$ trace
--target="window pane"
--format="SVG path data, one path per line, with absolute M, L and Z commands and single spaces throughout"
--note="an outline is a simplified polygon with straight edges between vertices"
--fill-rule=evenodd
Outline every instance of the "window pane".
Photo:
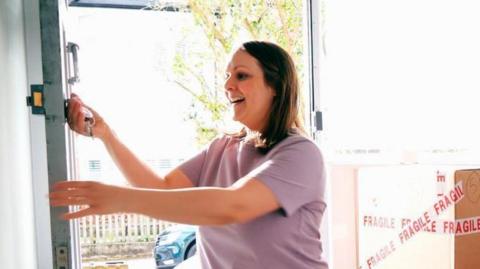
M 163 12 L 117 9 L 71 8 L 72 13 L 78 18 L 80 53 L 81 83 L 75 90 L 85 102 L 98 111 L 105 118 L 122 140 L 127 145 L 146 163 L 162 176 L 184 159 L 194 154 L 198 147 L 195 140 L 195 126 L 185 119 L 185 111 L 189 110 L 192 101 L 191 96 L 172 81 L 173 73 L 171 69 L 176 53 L 183 53 L 186 49 L 197 50 L 206 46 L 206 40 L 200 31 L 191 31 L 187 37 L 183 31 L 196 28 L 194 20 L 190 13 L 180 12 Z M 152 257 L 157 235 L 173 224 L 142 216 L 130 214 L 86 217 L 79 221 L 82 261 L 84 267 L 111 264 L 125 264 L 132 268 L 155 268 L 155 263 Z M 126 181 L 108 155 L 101 142 L 82 137 L 77 140 L 77 160 L 81 179 L 98 180 L 106 183 L 124 185 Z
M 328 34 L 326 40 L 327 58 L 325 72 L 326 83 L 323 89 L 325 106 L 325 143 L 339 162 L 349 161 L 355 163 L 398 163 L 411 160 L 424 163 L 437 162 L 453 164 L 479 162 L 475 158 L 480 147 L 479 137 L 480 131 L 473 123 L 474 116 L 480 112 L 480 107 L 476 103 L 476 92 L 480 82 L 477 72 L 480 68 L 479 40 L 474 33 L 480 19 L 476 14 L 477 10 L 468 4 L 453 5 L 428 1 L 389 1 L 380 3 L 376 1 L 328 1 Z

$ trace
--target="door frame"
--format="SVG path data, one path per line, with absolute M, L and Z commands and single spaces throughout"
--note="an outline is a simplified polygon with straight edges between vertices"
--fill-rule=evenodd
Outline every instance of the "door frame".
M 33 52 L 29 59 L 38 66 L 41 64 L 41 68 L 35 68 L 35 75 L 29 76 L 29 84 L 43 84 L 45 88 L 45 116 L 32 116 L 32 153 L 33 157 L 32 166 L 34 173 L 34 189 L 37 249 L 37 256 L 39 268 L 60 268 L 56 262 L 64 257 L 56 252 L 60 249 L 67 249 L 68 268 L 81 269 L 80 252 L 76 222 L 60 220 L 59 216 L 68 212 L 68 208 L 62 207 L 49 207 L 44 197 L 50 186 L 60 181 L 75 178 L 75 170 L 73 156 L 74 148 L 72 133 L 65 124 L 65 106 L 64 102 L 69 92 L 67 80 L 69 69 L 66 54 L 66 46 L 65 25 L 63 19 L 67 10 L 68 0 L 35 0 L 25 4 L 26 18 L 32 25 L 29 32 L 27 28 L 27 42 L 29 37 L 36 40 L 27 44 L 40 44 L 36 47 L 27 49 Z M 307 15 L 306 26 L 308 56 L 307 61 L 308 67 L 310 104 L 308 109 L 310 113 L 320 110 L 320 79 L 319 72 L 321 48 L 319 1 L 313 0 L 304 0 Z M 324 254 L 329 262 L 329 218 L 326 210 L 322 227 L 322 239 L 327 246 Z M 312 125 L 314 118 L 310 123 L 315 140 L 319 143 L 319 132 Z M 34 14 L 39 14 L 37 20 Z
M 68 94 L 67 77 L 69 71 L 66 54 L 66 42 L 64 17 L 67 10 L 66 2 L 62 0 L 39 0 L 38 10 L 40 26 L 41 61 L 42 83 L 44 87 L 45 105 L 44 128 L 43 134 L 39 122 L 32 126 L 33 133 L 32 138 L 37 140 L 44 139 L 43 145 L 39 140 L 32 144 L 38 149 L 32 149 L 33 154 L 43 155 L 47 159 L 43 162 L 32 164 L 40 166 L 47 164 L 47 180 L 44 174 L 34 180 L 38 185 L 35 192 L 42 192 L 43 195 L 36 194 L 35 202 L 44 197 L 45 188 L 48 194 L 49 187 L 57 182 L 74 178 L 74 168 L 70 153 L 74 150 L 72 135 L 65 123 L 65 98 Z M 76 225 L 75 221 L 64 221 L 58 217 L 68 212 L 68 208 L 60 207 L 51 207 L 47 209 L 43 208 L 35 208 L 37 223 L 37 249 L 41 268 L 80 268 L 79 251 L 75 233 L 71 233 Z M 46 239 L 47 235 L 51 238 Z

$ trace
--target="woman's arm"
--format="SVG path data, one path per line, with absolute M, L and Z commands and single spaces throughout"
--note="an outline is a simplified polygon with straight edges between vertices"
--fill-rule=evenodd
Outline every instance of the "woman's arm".
M 134 153 L 124 144 L 123 144 L 113 132 L 109 130 L 106 135 L 101 138 L 105 146 L 111 157 L 127 179 L 133 186 L 141 188 L 167 189 L 186 188 L 193 187 L 192 183 L 180 170 L 176 169 L 172 171 L 163 178 L 157 174 L 148 166 L 134 155 Z
M 56 184 L 53 191 L 50 195 L 50 201 L 53 206 L 84 205 L 88 207 L 79 211 L 65 214 L 63 219 L 73 219 L 89 215 L 108 214 L 122 212 L 143 214 L 155 218 L 173 222 L 200 225 L 220 225 L 245 222 L 278 209 L 280 206 L 272 192 L 260 181 L 251 178 L 240 180 L 232 186 L 227 188 L 206 187 L 171 190 L 159 190 L 119 187 L 96 182 L 74 181 L 67 181 Z
M 85 108 L 91 111 L 93 115 L 95 123 L 92 130 L 92 135 L 100 139 L 104 144 L 111 157 L 129 182 L 135 187 L 168 189 L 194 187 L 188 178 L 177 170 L 173 171 L 163 178 L 158 175 L 148 166 L 144 163 L 124 144 L 119 139 L 100 115 L 94 110 L 84 104 L 78 96 L 72 94 L 69 104 L 68 118 L 71 129 L 80 134 L 88 136 L 88 132 L 85 119 Z

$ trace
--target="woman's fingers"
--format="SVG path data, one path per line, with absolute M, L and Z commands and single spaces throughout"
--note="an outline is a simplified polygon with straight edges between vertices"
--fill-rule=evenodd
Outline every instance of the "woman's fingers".
M 90 190 L 91 186 L 99 183 L 91 181 L 63 181 L 61 182 L 57 182 L 53 187 L 53 192 L 50 193 L 49 196 L 51 206 L 57 207 L 66 206 L 87 206 L 79 210 L 74 212 L 70 212 L 62 215 L 61 218 L 65 220 L 69 220 L 86 216 L 90 215 L 99 214 L 92 209 L 95 202 L 91 197 L 92 194 Z
M 87 207 L 87 208 L 79 210 L 74 212 L 70 212 L 62 215 L 62 219 L 67 220 L 69 220 L 79 218 L 86 216 L 93 215 L 97 214 L 93 208 Z
M 80 106 L 76 112 L 75 118 L 76 124 L 75 124 L 77 132 L 84 135 L 87 135 L 85 127 L 85 116 L 83 111 L 82 110 L 82 106 Z
M 55 207 L 74 206 L 78 206 L 85 205 L 89 206 L 93 203 L 88 198 L 82 197 L 70 197 L 68 198 L 64 198 L 60 199 L 56 198 L 50 199 L 50 202 L 51 206 Z
M 107 134 L 109 130 L 107 124 L 103 119 L 95 110 L 83 103 L 83 101 L 76 95 L 72 94 L 69 101 L 68 108 L 68 123 L 71 129 L 77 133 L 86 136 L 93 136 L 101 139 Z M 87 128 L 86 118 L 90 118 L 91 117 L 93 118 L 89 122 L 91 128 Z
M 86 118 L 92 117 L 91 124 L 95 124 L 100 117 L 95 111 L 83 103 L 79 97 L 73 94 L 72 93 L 68 106 L 68 123 L 71 129 L 78 133 L 86 136 L 90 136 L 93 130 L 89 130 L 87 127 Z
M 82 205 L 93 205 L 94 201 L 92 194 L 87 188 L 81 188 L 68 186 L 72 184 L 60 184 L 55 186 L 54 187 L 54 191 L 49 194 L 50 204 L 55 207 L 63 206 Z
M 78 110 L 79 105 L 81 107 L 83 103 L 81 101 L 79 98 L 70 98 L 68 102 L 68 112 L 69 122 L 72 122 L 73 120 L 73 115 L 76 110 Z
M 92 197 L 96 196 L 92 192 L 87 189 L 66 189 L 64 190 L 55 190 L 49 194 L 49 198 L 52 199 L 66 199 L 76 197 Z
M 78 117 L 78 113 L 81 106 L 78 102 L 70 100 L 69 109 L 68 121 L 69 125 L 72 130 L 77 131 Z
M 94 182 L 84 181 L 64 181 L 56 183 L 53 187 L 53 191 L 49 194 L 50 204 L 53 206 L 59 206 L 82 205 L 92 205 L 94 202 L 94 198 L 95 192 L 91 190 L 91 186 L 95 184 Z
M 60 181 L 62 182 L 58 182 L 53 185 L 53 190 L 57 191 L 73 189 L 78 189 L 82 188 L 84 189 L 100 184 L 100 183 L 93 181 Z
M 63 216 L 64 219 L 69 219 L 76 218 L 88 215 L 99 214 L 108 214 L 116 212 L 120 209 L 116 208 L 118 201 L 115 194 L 118 188 L 114 186 L 108 185 L 93 181 L 63 181 L 54 184 L 53 189 L 49 196 L 51 206 L 57 207 L 68 206 L 85 206 L 89 209 L 81 209 L 80 211 L 68 213 Z

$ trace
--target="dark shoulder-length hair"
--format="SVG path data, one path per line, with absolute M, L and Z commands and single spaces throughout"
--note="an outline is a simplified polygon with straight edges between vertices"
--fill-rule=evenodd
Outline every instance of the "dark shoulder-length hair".
M 241 48 L 257 60 L 262 70 L 266 84 L 274 90 L 275 94 L 266 126 L 263 130 L 254 135 L 252 139 L 256 148 L 262 152 L 266 152 L 279 142 L 292 133 L 298 133 L 306 135 L 303 125 L 303 121 L 300 115 L 301 109 L 301 99 L 299 96 L 299 84 L 297 74 L 293 60 L 287 52 L 279 46 L 273 43 L 261 41 L 251 41 L 243 44 Z M 244 137 L 248 134 L 245 128 L 235 136 Z

